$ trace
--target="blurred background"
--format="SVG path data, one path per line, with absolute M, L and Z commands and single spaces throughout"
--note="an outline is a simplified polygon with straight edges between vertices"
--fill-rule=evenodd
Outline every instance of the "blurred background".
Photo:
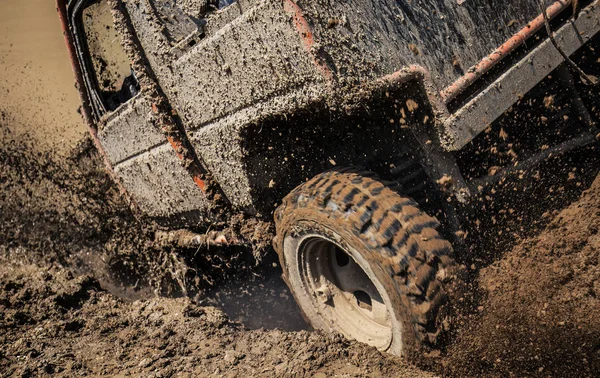
M 0 137 L 3 143 L 28 135 L 35 140 L 35 145 L 43 151 L 54 151 L 60 154 L 66 154 L 85 132 L 86 128 L 78 111 L 79 101 L 67 52 L 54 0 L 0 0 L 0 121 Z

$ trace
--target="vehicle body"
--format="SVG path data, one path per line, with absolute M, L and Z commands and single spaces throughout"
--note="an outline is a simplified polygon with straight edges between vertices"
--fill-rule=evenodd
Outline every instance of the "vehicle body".
M 98 4 L 87 0 L 57 0 L 82 99 L 82 112 L 108 165 L 139 210 L 170 228 L 192 228 L 239 214 L 269 223 L 276 208 L 277 235 L 275 245 L 282 258 L 283 272 L 300 302 L 298 285 L 290 275 L 284 244 L 299 246 L 302 241 L 284 240 L 281 229 L 302 211 L 304 192 L 294 187 L 310 187 L 308 179 L 334 168 L 321 182 L 338 177 L 330 186 L 347 181 L 349 185 L 375 185 L 358 170 L 344 170 L 337 167 L 362 166 L 382 177 L 372 182 L 400 182 L 396 190 L 437 215 L 452 232 L 461 228 L 454 209 L 467 202 L 478 186 L 491 180 L 487 174 L 465 175 L 459 163 L 460 154 L 476 145 L 478 135 L 501 120 L 504 113 L 553 73 L 572 83 L 563 61 L 588 43 L 597 43 L 600 26 L 600 9 L 597 2 L 580 2 L 576 19 L 569 0 L 544 2 L 545 16 L 538 0 L 503 2 L 467 0 L 379 1 L 354 0 L 328 3 L 286 0 L 240 0 L 233 2 L 158 0 L 108 0 L 116 31 L 122 40 L 127 64 L 115 83 L 102 79 L 98 67 L 112 67 L 110 62 L 97 63 L 89 29 L 84 11 Z M 571 111 L 579 113 L 582 124 L 543 149 L 523 155 L 519 167 L 538 162 L 556 151 L 596 142 L 595 117 L 576 94 L 570 92 Z M 382 273 L 368 267 L 368 258 L 343 237 L 344 232 L 312 220 L 318 230 L 333 229 L 327 239 L 343 250 L 359 265 L 353 278 L 365 273 L 377 288 L 368 290 L 368 305 L 356 294 L 358 304 L 375 312 L 372 292 L 387 296 L 394 290 L 376 279 Z M 406 347 L 373 334 L 364 341 L 396 354 L 410 354 Z M 371 194 L 390 206 L 401 206 L 402 201 L 382 187 Z M 427 341 L 410 342 L 409 348 L 436 349 L 437 326 Z M 382 312 L 382 322 L 393 328 L 406 320 L 388 320 L 390 307 Z M 507 160 L 494 177 L 509 173 L 515 167 Z M 437 227 L 428 217 L 415 233 Z M 338 208 L 331 199 L 345 190 L 342 186 L 337 193 L 327 195 L 323 203 Z M 389 221 L 407 228 L 402 214 Z M 307 309 L 302 308 L 312 324 L 320 322 Z M 441 323 L 436 309 L 432 319 L 423 322 Z M 342 332 L 359 339 L 361 330 Z M 548 38 L 545 26 L 552 27 L 554 39 Z M 441 248 L 451 255 L 451 248 L 444 243 Z M 429 279 L 447 269 L 441 266 Z

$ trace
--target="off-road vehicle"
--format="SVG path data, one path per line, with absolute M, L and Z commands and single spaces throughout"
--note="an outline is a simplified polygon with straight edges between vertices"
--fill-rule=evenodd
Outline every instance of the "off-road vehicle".
M 271 224 L 276 228 L 273 245 L 280 258 L 283 275 L 308 322 L 316 328 L 337 332 L 391 353 L 413 357 L 437 354 L 449 327 L 447 305 L 459 295 L 452 292 L 461 265 L 456 264 L 452 245 L 462 241 L 460 209 L 484 186 L 540 162 L 557 153 L 596 142 L 598 110 L 592 100 L 597 89 L 599 12 L 598 1 L 367 0 L 56 0 L 81 97 L 82 113 L 107 165 L 135 208 L 170 230 L 211 230 L 211 243 L 258 243 Z M 256 228 L 232 227 L 242 219 Z M 483 163 L 470 164 L 473 154 Z

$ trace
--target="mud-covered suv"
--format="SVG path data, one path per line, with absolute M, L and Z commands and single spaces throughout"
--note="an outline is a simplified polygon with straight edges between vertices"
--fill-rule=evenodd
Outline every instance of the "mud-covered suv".
M 82 112 L 99 149 L 133 206 L 169 229 L 208 230 L 223 232 L 212 243 L 254 243 L 261 239 L 227 226 L 244 217 L 265 230 L 273 222 L 276 229 L 273 245 L 279 255 L 285 279 L 307 319 L 314 327 L 338 332 L 391 353 L 415 357 L 435 355 L 450 324 L 446 307 L 459 294 L 453 293 L 460 266 L 454 262 L 452 243 L 460 243 L 462 233 L 459 211 L 482 187 L 533 165 L 557 153 L 596 142 L 598 109 L 592 101 L 596 88 L 600 10 L 596 1 L 367 0 L 325 1 L 293 0 L 57 0 L 82 102 Z M 477 154 L 479 163 L 465 168 L 471 155 Z

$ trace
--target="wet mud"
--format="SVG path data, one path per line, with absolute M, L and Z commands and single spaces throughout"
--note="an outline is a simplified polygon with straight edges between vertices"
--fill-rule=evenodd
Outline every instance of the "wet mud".
M 549 219 L 547 225 L 539 232 L 517 244 L 501 258 L 480 271 L 473 283 L 481 292 L 483 297 L 448 352 L 449 358 L 446 362 L 450 374 L 456 376 L 509 376 L 514 374 L 524 376 L 595 376 L 600 369 L 600 236 L 600 175 L 578 200 L 553 214 L 544 213 L 541 217 Z
M 59 71 L 45 59 L 63 48 L 58 23 L 49 24 L 61 46 L 44 50 L 37 44 L 28 49 L 18 43 L 24 35 L 9 36 L 10 24 L 2 18 L 0 42 L 0 186 L 0 376 L 138 376 L 159 377 L 182 376 L 316 376 L 426 377 L 436 375 L 456 377 L 555 376 L 594 377 L 600 369 L 600 183 L 597 145 L 547 162 L 526 180 L 516 177 L 480 193 L 465 244 L 456 248 L 469 273 L 461 321 L 446 351 L 421 369 L 359 343 L 309 330 L 282 280 L 273 251 L 269 249 L 258 264 L 251 251 L 239 248 L 179 249 L 154 244 L 154 234 L 160 227 L 133 213 L 103 167 L 101 159 L 88 138 L 81 138 L 84 129 L 76 112 L 77 103 L 65 54 Z M 29 15 L 12 0 L 0 15 Z M 45 20 L 55 20 L 54 8 L 46 6 Z
M 0 147 L 0 163 L 3 174 L 0 191 L 0 346 L 0 370 L 4 376 L 140 375 L 157 377 L 178 376 L 330 376 L 336 374 L 355 376 L 389 376 L 397 374 L 418 377 L 429 375 L 399 358 L 382 354 L 373 348 L 335 336 L 308 331 L 289 293 L 277 276 L 262 275 L 265 269 L 257 267 L 250 250 L 244 253 L 214 248 L 209 251 L 170 250 L 153 245 L 154 225 L 134 216 L 105 171 L 89 140 L 84 140 L 67 159 L 54 160 L 49 154 L 35 153 L 35 146 L 16 142 Z M 225 312 L 248 326 L 229 320 Z M 9 128 L 8 119 L 3 119 L 2 130 Z
M 0 147 L 0 162 L 3 173 L 0 194 L 0 314 L 0 368 L 7 377 L 54 374 L 60 376 L 84 375 L 211 376 L 427 376 L 432 373 L 458 377 L 523 375 L 532 376 L 593 376 L 600 366 L 599 343 L 600 246 L 597 232 L 600 221 L 600 178 L 596 178 L 574 203 L 544 215 L 549 221 L 493 261 L 472 274 L 471 290 L 479 295 L 474 308 L 465 310 L 461 325 L 447 352 L 423 370 L 366 346 L 337 337 L 307 330 L 291 297 L 278 278 L 279 267 L 256 267 L 249 254 L 213 249 L 209 251 L 175 251 L 153 245 L 154 225 L 134 216 L 106 174 L 89 140 L 75 147 L 69 158 L 57 161 L 47 154 L 37 153 L 34 145 L 11 144 Z M 10 120 L 2 119 L 4 132 Z
M 381 376 L 426 377 L 430 375 L 408 365 L 398 358 L 381 354 L 374 349 L 334 336 L 305 331 L 295 332 L 255 330 L 250 331 L 231 321 L 218 309 L 213 307 L 199 307 L 186 298 L 175 299 L 157 298 L 129 303 L 115 297 L 102 289 L 98 281 L 89 276 L 75 276 L 67 270 L 55 266 L 42 268 L 3 260 L 0 270 L 2 316 L 0 318 L 1 336 L 0 368 L 5 376 L 137 376 L 160 377 L 180 376 L 184 377 L 287 376 Z

